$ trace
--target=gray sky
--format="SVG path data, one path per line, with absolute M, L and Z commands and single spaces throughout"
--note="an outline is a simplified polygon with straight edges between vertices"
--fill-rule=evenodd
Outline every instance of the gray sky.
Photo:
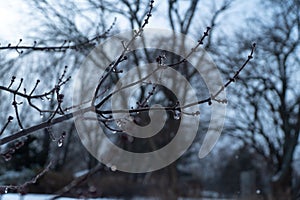
M 24 35 L 28 30 L 28 24 L 30 23 L 28 19 L 29 17 L 28 12 L 28 8 L 25 3 L 21 0 L 14 0 L 8 1 L 4 0 L 0 0 L 0 40 L 2 45 L 6 45 L 5 44 L 4 42 L 8 42 L 8 41 L 12 42 L 17 41 L 24 36 Z
M 33 23 L 38 20 L 29 15 L 29 8 L 26 4 L 24 0 L 9 0 L 11 1 L 4 0 L 0 0 L 0 41 L 1 45 L 5 45 L 9 42 L 14 43 L 19 41 L 19 39 L 29 35 L 29 31 L 32 31 L 34 26 Z M 234 18 L 234 23 L 238 23 L 238 21 L 242 21 L 244 16 L 251 13 L 251 8 L 256 7 L 256 0 L 250 1 L 238 1 L 239 6 L 229 12 L 230 15 L 225 16 L 227 23 L 232 14 L 239 16 L 239 17 Z M 158 23 L 158 21 L 164 21 L 164 12 L 154 12 L 155 20 L 150 20 L 150 23 L 148 27 L 161 27 L 162 23 Z M 165 1 L 156 1 L 155 6 L 159 9 L 165 6 Z M 241 10 L 244 10 L 242 16 L 241 14 Z

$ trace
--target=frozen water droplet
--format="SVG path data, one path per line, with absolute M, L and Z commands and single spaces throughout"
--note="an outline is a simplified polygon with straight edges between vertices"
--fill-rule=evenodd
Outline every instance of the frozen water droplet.
M 256 194 L 260 194 L 261 192 L 261 190 L 257 189 L 256 192 Z
M 22 127 L 21 129 L 20 127 L 20 131 L 23 131 Z
M 46 100 L 42 99 L 40 99 L 44 102 Z
M 57 143 L 58 147 L 62 147 L 63 145 L 63 139 L 59 139 Z
M 40 113 L 40 118 L 43 118 L 44 117 L 43 113 Z
M 114 165 L 113 165 L 109 168 L 113 171 L 116 171 L 117 169 L 118 168 Z
M 181 116 L 181 112 L 177 110 L 174 112 L 174 118 L 175 120 L 179 120 Z
M 112 134 L 116 134 L 118 132 L 116 131 L 112 131 Z
M 96 187 L 92 185 L 92 186 L 89 187 L 89 192 L 94 193 L 98 190 L 97 189 Z
M 6 161 L 10 161 L 12 157 L 13 156 L 9 153 L 7 153 L 3 155 L 3 156 L 5 160 Z
M 7 194 L 8 192 L 8 187 L 6 187 L 4 193 Z
M 177 120 L 179 120 L 180 119 L 180 115 L 174 115 L 174 119 Z
M 64 132 L 66 131 L 62 132 L 61 139 L 62 137 L 62 139 L 66 137 L 66 132 Z

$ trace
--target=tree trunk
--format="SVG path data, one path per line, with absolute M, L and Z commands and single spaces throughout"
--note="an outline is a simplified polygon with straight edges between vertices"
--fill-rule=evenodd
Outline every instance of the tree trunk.
M 280 200 L 284 199 L 287 200 L 291 200 L 292 198 L 292 171 L 290 168 L 288 172 L 285 176 L 278 180 L 272 182 L 272 199 L 275 200 Z

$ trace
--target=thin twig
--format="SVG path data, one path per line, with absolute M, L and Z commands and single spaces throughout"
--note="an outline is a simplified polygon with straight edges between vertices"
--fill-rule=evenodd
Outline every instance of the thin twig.
M 37 46 L 37 42 L 35 41 L 33 45 L 27 46 L 20 46 L 20 44 L 22 41 L 22 39 L 20 39 L 20 41 L 17 45 L 13 46 L 10 44 L 9 44 L 6 46 L 0 46 L 0 50 L 15 50 L 20 54 L 22 54 L 24 49 L 25 50 L 42 51 L 46 51 L 63 52 L 69 49 L 75 50 L 79 50 L 80 48 L 87 47 L 94 47 L 96 44 L 93 42 L 102 38 L 106 38 L 108 34 L 112 29 L 115 26 L 116 18 L 115 18 L 112 24 L 105 32 L 90 39 L 85 42 L 80 43 L 72 45 L 66 45 L 64 44 L 72 42 L 70 41 L 65 40 L 62 45 L 52 46 Z

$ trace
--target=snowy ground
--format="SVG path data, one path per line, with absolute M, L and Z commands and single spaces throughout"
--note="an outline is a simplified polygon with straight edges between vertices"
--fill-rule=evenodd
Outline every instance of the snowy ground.
M 0 200 L 48 200 L 55 195 L 46 195 L 34 194 L 30 194 L 22 196 L 21 196 L 17 194 L 7 194 L 3 195 L 0 195 Z M 58 198 L 58 200 L 76 200 L 73 198 L 69 198 L 63 197 L 65 198 Z M 93 200 L 117 200 L 115 199 L 109 199 L 103 198 L 99 198 L 97 199 L 90 199 Z
M 3 195 L 0 195 L 0 200 L 47 200 L 52 199 L 50 198 L 54 196 L 52 195 L 46 195 L 34 194 L 30 194 L 23 196 L 21 196 L 17 194 L 7 194 Z M 178 200 L 210 200 L 215 199 L 217 198 L 203 198 L 199 199 L 191 198 L 181 198 Z M 95 198 L 91 199 L 83 199 L 86 200 L 123 200 L 121 199 L 103 198 Z M 136 197 L 131 200 L 156 200 L 155 198 L 151 198 Z M 58 200 L 75 200 L 77 199 L 64 197 L 62 198 L 58 198 Z M 234 200 L 232 199 L 217 199 L 219 200 Z

